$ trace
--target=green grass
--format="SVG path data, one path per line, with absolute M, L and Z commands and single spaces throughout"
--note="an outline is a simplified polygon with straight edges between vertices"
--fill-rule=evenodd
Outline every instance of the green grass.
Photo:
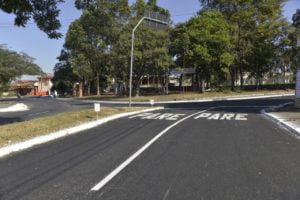
M 229 90 L 224 90 L 226 91 L 214 92 L 208 92 L 201 94 L 197 92 L 174 93 L 173 93 L 166 95 L 150 95 L 134 97 L 131 99 L 134 101 L 148 101 L 152 99 L 156 101 L 185 100 L 195 100 L 211 98 L 216 98 L 240 96 L 257 95 L 266 95 L 270 94 L 287 93 L 287 91 L 283 90 L 278 90 L 274 91 L 270 90 L 250 91 L 239 91 L 233 92 Z M 78 99 L 104 100 L 114 100 L 127 101 L 128 97 L 124 96 L 108 95 L 103 95 L 99 96 L 86 96 Z
M 87 109 L 85 110 L 75 111 L 62 113 L 51 116 L 38 118 L 32 120 L 5 125 L 0 126 L 0 146 L 4 146 L 13 143 L 21 141 L 56 131 L 66 128 L 72 127 L 83 123 L 96 120 L 96 113 L 91 109 Z M 134 107 L 132 108 L 103 108 L 99 114 L 99 119 L 112 115 L 127 112 L 141 110 L 146 108 L 138 107 Z

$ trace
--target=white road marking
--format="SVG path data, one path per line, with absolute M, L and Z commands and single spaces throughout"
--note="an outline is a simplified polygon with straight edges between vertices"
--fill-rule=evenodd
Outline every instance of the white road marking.
M 218 120 L 219 119 L 221 114 L 219 113 L 217 113 L 213 115 L 206 119 L 210 120 L 215 119 L 213 120 Z
M 202 118 L 206 118 L 210 116 L 211 115 L 213 114 L 211 113 L 203 113 L 199 115 L 193 118 L 195 119 Z
M 141 114 L 129 117 L 129 119 L 137 118 L 144 119 L 150 119 L 167 120 L 175 121 L 177 120 L 182 116 L 186 115 L 185 114 L 169 113 L 145 113 Z
M 234 116 L 234 114 L 224 114 L 221 118 L 220 120 L 231 120 Z
M 157 119 L 162 120 L 170 117 L 174 114 L 171 113 L 166 113 L 162 115 L 154 119 Z
M 156 114 L 152 114 L 148 116 L 140 118 L 143 119 L 154 119 L 160 115 L 162 114 L 160 113 L 154 113 Z
M 166 119 L 169 120 L 174 120 L 172 121 L 178 120 L 180 116 L 184 116 L 186 114 L 175 114 L 170 117 Z
M 109 182 L 125 168 L 132 162 L 140 155 L 146 150 L 155 142 L 161 137 L 165 134 L 172 128 L 184 121 L 194 116 L 212 109 L 215 109 L 213 108 L 209 108 L 211 109 L 204 110 L 190 115 L 174 123 L 165 129 L 157 135 L 142 147 L 136 152 L 133 154 L 121 164 L 110 173 L 103 179 L 90 190 L 93 191 L 98 191 L 102 188 Z
M 131 116 L 128 118 L 131 119 L 138 117 L 142 117 L 147 116 L 153 114 L 151 113 L 142 113 L 137 115 Z
M 248 120 L 247 118 L 248 114 L 240 113 L 236 114 L 228 113 L 214 113 L 216 114 L 210 113 L 202 113 L 199 115 L 194 117 L 194 119 L 205 118 L 208 120 L 231 120 L 244 121 Z M 218 108 L 217 106 L 216 108 Z
M 246 121 L 248 119 L 245 117 L 249 115 L 247 114 L 237 114 L 235 120 L 244 121 Z

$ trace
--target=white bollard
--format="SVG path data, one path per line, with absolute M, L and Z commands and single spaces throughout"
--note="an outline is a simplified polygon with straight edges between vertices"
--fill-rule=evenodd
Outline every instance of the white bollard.
M 154 102 L 154 100 L 152 98 L 150 101 L 150 104 L 153 108 Z
M 98 115 L 101 109 L 100 104 L 101 103 L 95 103 L 94 106 L 95 111 L 97 114 L 97 121 L 98 119 Z

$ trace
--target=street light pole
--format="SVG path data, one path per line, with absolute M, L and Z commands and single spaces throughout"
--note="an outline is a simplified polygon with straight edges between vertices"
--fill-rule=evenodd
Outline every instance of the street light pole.
M 300 59 L 298 54 L 297 62 L 298 68 L 297 66 L 296 78 L 296 82 L 295 97 L 295 107 L 300 108 L 300 65 L 299 67 L 300 63 L 299 61 Z M 299 49 L 300 45 L 300 37 L 297 37 L 297 46 Z
M 136 30 L 144 20 L 147 20 L 167 25 L 169 23 L 160 20 L 149 17 L 143 17 L 137 24 L 132 31 L 132 36 L 131 53 L 131 57 L 130 68 L 130 72 L 129 89 L 129 107 L 131 107 L 132 101 L 132 74 L 133 70 L 134 54 L 134 46 L 135 32 Z

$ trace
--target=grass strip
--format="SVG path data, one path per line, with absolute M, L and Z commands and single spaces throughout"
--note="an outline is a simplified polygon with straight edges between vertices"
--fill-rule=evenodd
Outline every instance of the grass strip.
M 156 101 L 166 101 L 193 100 L 198 100 L 210 98 L 234 97 L 241 96 L 246 96 L 263 95 L 284 94 L 288 93 L 287 91 L 283 90 L 260 90 L 258 91 L 240 91 L 234 92 L 230 91 L 216 92 L 209 92 L 203 93 L 193 92 L 171 93 L 167 95 L 153 95 L 141 96 L 133 97 L 132 100 L 135 101 L 149 101 L 149 99 L 152 99 Z M 78 99 L 102 100 L 117 100 L 124 101 L 128 100 L 128 97 L 123 96 L 109 95 L 103 95 L 99 96 L 86 96 Z
M 96 120 L 96 113 L 91 109 L 82 110 L 62 113 L 50 116 L 33 119 L 32 120 L 5 125 L 0 126 L 0 147 L 8 145 L 12 143 L 18 142 L 32 138 L 38 136 L 57 131 L 63 129 L 72 127 L 83 123 L 92 121 Z M 141 110 L 146 108 L 139 107 L 125 108 L 127 107 L 115 108 L 109 108 L 105 107 L 101 108 L 101 112 L 99 114 L 99 119 L 116 114 Z

